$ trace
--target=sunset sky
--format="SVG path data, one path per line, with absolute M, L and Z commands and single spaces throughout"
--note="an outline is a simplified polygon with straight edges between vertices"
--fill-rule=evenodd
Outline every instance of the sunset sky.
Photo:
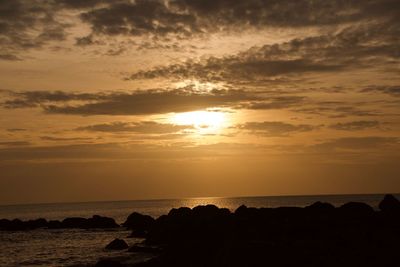
M 0 204 L 225 196 L 400 192 L 400 0 L 164 0 L 0 0 Z

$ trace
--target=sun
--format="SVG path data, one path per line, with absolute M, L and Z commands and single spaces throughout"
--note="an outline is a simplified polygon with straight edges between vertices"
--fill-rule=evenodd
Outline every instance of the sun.
M 198 131 L 209 132 L 213 132 L 222 128 L 226 121 L 225 113 L 216 111 L 195 111 L 191 112 L 178 113 L 172 117 L 172 123 L 179 125 L 193 125 Z

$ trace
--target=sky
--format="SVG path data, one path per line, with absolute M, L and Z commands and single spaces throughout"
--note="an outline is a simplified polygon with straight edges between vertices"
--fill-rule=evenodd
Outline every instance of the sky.
M 400 192 L 400 4 L 398 0 L 139 0 L 0 0 L 0 204 L 197 197 L 369 193 Z

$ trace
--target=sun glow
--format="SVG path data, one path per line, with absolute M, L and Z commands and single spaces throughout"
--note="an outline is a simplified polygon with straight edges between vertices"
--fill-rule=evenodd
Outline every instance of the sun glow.
M 194 111 L 192 112 L 188 112 L 175 114 L 172 119 L 172 122 L 178 125 L 193 125 L 197 130 L 207 132 L 213 132 L 222 128 L 226 121 L 225 113 L 221 112 L 207 111 Z

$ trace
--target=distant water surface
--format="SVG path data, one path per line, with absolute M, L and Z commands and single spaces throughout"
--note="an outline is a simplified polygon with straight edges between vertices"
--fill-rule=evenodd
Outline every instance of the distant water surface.
M 100 202 L 72 203 L 14 205 L 0 206 L 0 218 L 6 218 L 11 219 L 18 218 L 23 220 L 40 218 L 61 220 L 67 217 L 90 217 L 95 214 L 114 218 L 119 223 L 124 222 L 127 216 L 134 211 L 156 217 L 168 213 L 170 209 L 184 206 L 189 207 L 200 205 L 212 204 L 230 209 L 232 211 L 243 204 L 249 207 L 307 206 L 317 201 L 329 202 L 336 206 L 352 201 L 367 203 L 376 209 L 384 195 L 378 194 L 372 195 L 329 195 L 307 196 L 279 196 L 257 197 L 215 198 L 198 198 L 167 200 L 147 200 Z M 104 251 L 105 245 L 116 237 L 123 238 L 131 244 L 142 241 L 138 239 L 127 239 L 128 231 L 120 229 L 111 231 L 74 230 L 49 230 L 42 229 L 24 232 L 0 232 L 0 267 L 32 266 L 84 266 L 95 261 L 101 257 L 115 255 L 122 252 L 110 252 Z M 395 196 L 400 198 L 399 193 Z M 140 255 L 137 255 L 139 261 Z

